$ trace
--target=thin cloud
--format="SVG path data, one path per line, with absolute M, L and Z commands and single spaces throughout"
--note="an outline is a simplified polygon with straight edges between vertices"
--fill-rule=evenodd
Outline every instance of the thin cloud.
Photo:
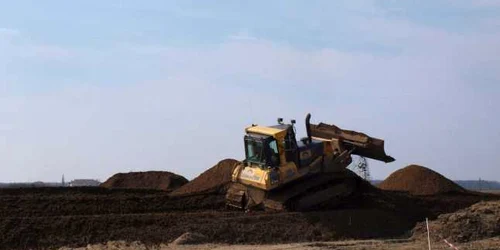
M 2 135 L 6 146 L 1 148 L 5 164 L 17 168 L 31 166 L 36 169 L 42 163 L 50 166 L 30 177 L 50 179 L 60 175 L 71 166 L 74 177 L 87 175 L 90 167 L 96 178 L 104 179 L 117 171 L 156 169 L 173 171 L 192 178 L 222 158 L 241 158 L 242 154 L 240 138 L 244 127 L 252 123 L 271 124 L 278 115 L 301 120 L 306 112 L 312 112 L 315 120 L 333 123 L 345 128 L 358 130 L 386 139 L 388 151 L 399 160 L 391 165 L 372 163 L 374 176 L 381 178 L 403 165 L 418 161 L 450 176 L 460 177 L 460 173 L 447 166 L 440 165 L 444 160 L 435 157 L 437 149 L 442 157 L 456 154 L 467 139 L 494 142 L 486 131 L 500 121 L 491 121 L 489 126 L 479 122 L 485 114 L 494 113 L 494 105 L 488 102 L 493 92 L 478 93 L 477 89 L 461 82 L 462 69 L 458 63 L 451 63 L 436 51 L 430 53 L 378 56 L 362 53 L 349 53 L 333 49 L 304 50 L 259 39 L 230 41 L 213 48 L 186 48 L 182 49 L 144 46 L 140 58 L 131 55 L 137 65 L 144 64 L 162 70 L 163 78 L 153 82 L 141 82 L 125 87 L 72 87 L 44 95 L 31 95 L 22 101 L 8 100 L 1 106 L 14 107 L 17 112 L 2 117 L 8 122 L 4 127 L 10 130 Z M 487 55 L 476 51 L 485 47 L 496 50 L 494 44 L 484 43 L 478 38 L 477 43 L 448 43 L 469 52 L 453 59 L 466 62 L 475 56 L 482 58 Z M 470 157 L 461 160 L 447 159 L 446 163 L 456 165 L 486 163 L 497 154 L 493 151 L 483 150 L 479 159 L 469 150 Z M 192 158 L 185 149 L 201 141 L 209 142 L 218 141 L 220 146 L 204 148 L 204 154 Z M 469 127 L 485 127 L 471 135 Z M 98 54 L 91 54 L 86 60 L 99 60 Z M 476 171 L 483 174 L 490 170 L 477 166 Z M 122 55 L 122 61 L 127 50 L 119 50 L 112 53 Z M 467 122 L 461 121 L 460 116 L 468 116 Z M 422 51 L 431 44 L 422 43 Z M 21 152 L 32 152 L 28 158 Z M 303 134 L 303 128 L 299 125 L 299 133 Z M 483 110 L 481 115 L 472 110 Z M 418 136 L 423 130 L 427 136 Z M 443 41 L 447 44 L 454 36 Z M 468 158 L 475 161 L 467 163 Z
M 75 54 L 69 49 L 58 46 L 52 45 L 30 45 L 23 48 L 19 55 L 22 57 L 34 57 L 42 59 L 51 60 L 65 60 L 71 58 Z
M 20 31 L 16 29 L 4 28 L 0 28 L 0 37 L 11 37 L 20 35 Z
M 465 9 L 484 9 L 494 7 L 494 8 L 499 7 L 500 7 L 500 0 L 476 0 L 472 1 L 468 0 L 444 0 L 444 2 L 448 4 L 452 7 L 457 7 Z
M 482 7 L 500 7 L 500 0 L 476 0 L 474 1 L 473 1 L 468 2 L 472 5 Z
M 0 61 L 0 64 L 6 62 L 13 63 L 16 59 L 29 60 L 33 59 L 38 60 L 60 61 L 69 59 L 75 56 L 76 50 L 52 44 L 46 44 L 33 42 L 30 38 L 23 35 L 19 30 L 13 29 L 0 28 L 0 38 L 6 38 L 7 42 L 0 44 L 0 51 L 2 51 L 3 57 Z M 14 37 L 18 42 L 14 43 L 10 42 Z
M 239 33 L 231 35 L 229 37 L 230 40 L 239 40 L 250 41 L 257 40 L 257 37 L 252 36 L 247 32 L 239 32 Z
M 0 63 L 16 61 L 23 52 L 27 59 L 9 67 L 19 66 L 18 71 L 32 73 L 36 80 L 27 84 L 47 83 L 34 72 L 61 65 L 51 60 L 36 61 L 37 57 L 64 59 L 64 66 L 72 70 L 76 78 L 94 74 L 96 79 L 91 84 L 69 85 L 40 93 L 13 95 L 0 99 L 0 155 L 4 155 L 1 166 L 8 171 L 5 180 L 58 180 L 63 172 L 69 178 L 86 176 L 103 180 L 115 173 L 131 170 L 164 170 L 176 172 L 192 179 L 222 158 L 243 158 L 241 142 L 244 127 L 251 123 L 272 124 L 278 116 L 301 121 L 307 112 L 311 112 L 314 120 L 337 124 L 344 128 L 358 130 L 386 140 L 387 152 L 398 160 L 388 165 L 370 162 L 374 177 L 383 178 L 396 169 L 411 163 L 419 162 L 452 178 L 463 178 L 472 174 L 463 170 L 473 168 L 476 175 L 500 179 L 500 173 L 491 169 L 491 162 L 499 162 L 497 151 L 500 133 L 489 133 L 500 127 L 500 120 L 496 118 L 499 88 L 495 82 L 484 82 L 482 76 L 499 79 L 500 73 L 498 61 L 495 57 L 500 45 L 499 33 L 453 34 L 445 30 L 416 24 L 408 20 L 387 19 L 372 6 L 366 12 L 360 11 L 360 17 L 349 19 L 348 28 L 361 42 L 380 44 L 399 49 L 396 53 L 350 52 L 329 45 L 305 49 L 293 44 L 283 44 L 264 37 L 252 37 L 244 28 L 218 45 L 203 47 L 196 46 L 179 48 L 162 44 L 122 44 L 113 48 L 77 50 L 32 44 L 28 47 L 7 47 Z M 203 145 L 203 153 L 193 158 L 189 149 L 195 145 Z M 304 135 L 303 123 L 297 126 L 300 135 Z M 352 5 L 352 10 L 362 10 L 364 5 Z M 325 27 L 321 32 L 331 35 L 331 30 Z M 32 64 L 30 69 L 23 68 L 24 62 Z M 157 81 L 134 80 L 153 78 Z M 79 60 L 65 60 L 74 56 Z M 14 169 L 26 170 L 8 172 Z

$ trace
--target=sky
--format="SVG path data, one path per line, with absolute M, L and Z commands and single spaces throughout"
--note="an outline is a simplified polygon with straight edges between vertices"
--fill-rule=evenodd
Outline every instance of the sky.
M 305 136 L 304 119 L 307 113 L 312 113 L 312 123 L 324 122 L 384 139 L 387 153 L 397 160 L 391 164 L 369 161 L 372 178 L 383 179 L 396 170 L 410 164 L 424 165 L 452 179 L 473 179 L 500 180 L 500 0 L 372 1 L 214 1 L 126 1 L 55 1 L 0 1 L 0 182 L 37 181 L 59 181 L 64 173 L 66 179 L 85 178 L 104 180 L 118 172 L 158 170 L 174 172 L 192 179 L 224 158 L 244 159 L 243 129 L 251 124 L 274 125 L 277 118 L 296 119 L 299 137 Z

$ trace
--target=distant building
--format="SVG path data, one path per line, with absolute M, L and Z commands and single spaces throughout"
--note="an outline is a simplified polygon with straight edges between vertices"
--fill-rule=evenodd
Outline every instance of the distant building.
M 100 184 L 101 183 L 97 180 L 91 179 L 76 179 L 69 182 L 69 186 L 72 187 L 90 186 L 99 186 Z
M 43 182 L 39 181 L 35 182 L 34 182 L 30 185 L 33 187 L 43 187 L 47 185 Z

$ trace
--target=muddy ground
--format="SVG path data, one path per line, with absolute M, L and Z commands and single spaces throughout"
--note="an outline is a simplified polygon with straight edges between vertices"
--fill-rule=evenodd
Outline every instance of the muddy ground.
M 334 209 L 326 207 L 323 211 L 270 213 L 262 212 L 247 213 L 225 210 L 223 193 L 209 193 L 183 197 L 170 197 L 168 193 L 155 190 L 143 190 L 125 189 L 113 190 L 101 188 L 44 188 L 0 189 L 0 249 L 10 249 L 79 247 L 111 241 L 124 240 L 130 242 L 139 241 L 148 246 L 170 242 L 186 232 L 196 232 L 207 236 L 211 243 L 230 244 L 270 244 L 354 239 L 380 239 L 397 238 L 404 239 L 410 237 L 412 228 L 426 217 L 435 218 L 440 214 L 455 211 L 483 200 L 498 199 L 498 196 L 483 194 L 452 194 L 418 197 L 396 192 L 384 191 L 366 186 L 363 192 L 349 200 L 344 201 L 346 205 Z

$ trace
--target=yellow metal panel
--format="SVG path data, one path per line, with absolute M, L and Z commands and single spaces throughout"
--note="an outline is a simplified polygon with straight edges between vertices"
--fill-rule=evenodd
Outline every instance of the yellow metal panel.
M 254 166 L 247 166 L 242 168 L 238 175 L 238 178 L 241 183 L 267 190 L 268 189 L 267 185 L 266 181 L 267 183 L 268 178 L 266 178 L 268 174 L 268 170 L 264 170 L 258 167 Z
M 281 166 L 280 166 L 279 170 L 280 174 L 280 184 L 283 184 L 289 182 L 298 178 L 301 176 L 298 170 L 296 165 L 292 162 L 289 162 L 285 164 Z
M 311 136 L 311 139 L 321 141 L 331 141 L 331 139 L 327 139 L 318 137 Z
M 247 167 L 243 169 L 240 174 L 240 179 L 246 180 L 254 182 L 263 182 L 264 180 L 265 171 L 257 167 Z
M 301 177 L 301 174 L 293 162 L 290 162 L 283 165 L 278 168 L 279 182 L 272 184 L 270 179 L 270 175 L 273 170 L 269 169 L 262 169 L 258 167 L 254 166 L 243 166 L 237 174 L 237 181 L 241 183 L 261 189 L 266 190 L 270 190 L 279 186 L 283 184 L 291 181 Z
M 305 166 L 300 172 L 294 162 L 289 162 L 281 165 L 278 169 L 279 178 L 279 182 L 271 185 L 270 175 L 273 170 L 269 169 L 262 169 L 256 166 L 245 166 L 241 165 L 240 164 L 241 168 L 234 171 L 238 171 L 236 174 L 237 182 L 247 185 L 251 186 L 268 191 L 287 183 L 297 179 L 311 172 L 318 172 L 320 165 L 317 165 L 321 162 L 321 158 L 317 158 L 311 165 Z
M 259 189 L 266 190 L 270 190 L 270 188 L 266 185 L 267 183 L 263 182 L 265 183 L 255 182 L 243 179 L 239 179 L 241 180 L 239 182 L 245 185 L 246 185 L 258 188 Z
M 278 149 L 280 160 L 280 166 L 287 164 L 286 161 L 285 148 L 284 141 L 286 133 L 286 130 L 284 130 L 283 133 L 278 133 L 275 137 L 275 138 L 277 142 Z
M 269 127 L 259 126 L 254 126 L 246 128 L 246 132 L 261 134 L 272 136 L 274 137 L 275 136 L 281 133 L 286 132 L 286 130 L 278 129 Z

